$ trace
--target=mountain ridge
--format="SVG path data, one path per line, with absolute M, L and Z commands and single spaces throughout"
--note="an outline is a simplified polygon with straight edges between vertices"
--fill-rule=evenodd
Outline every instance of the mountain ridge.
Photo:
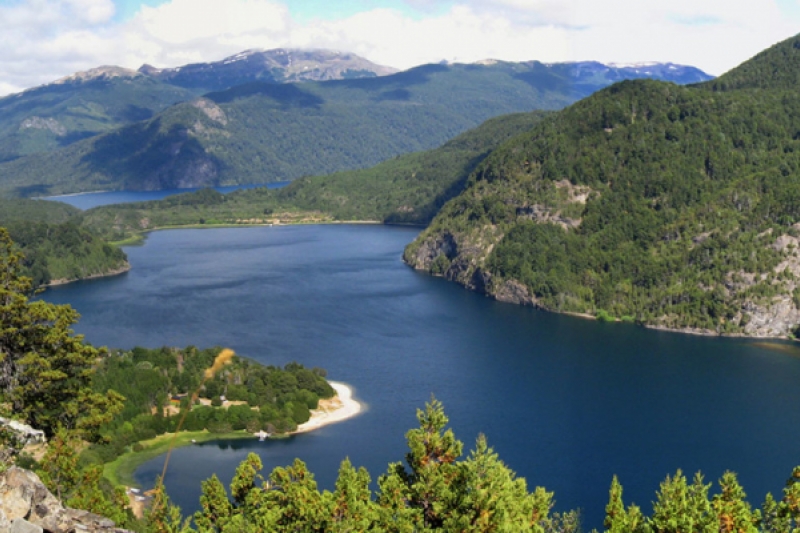
M 371 166 L 399 154 L 432 148 L 493 116 L 535 109 L 558 109 L 612 82 L 607 72 L 588 72 L 576 82 L 571 65 L 548 66 L 539 62 L 517 63 L 500 62 L 492 65 L 425 65 L 387 76 L 285 84 L 252 82 L 204 95 L 228 117 L 225 124 L 215 121 L 190 102 L 179 102 L 145 119 L 41 155 L 25 157 L 0 165 L 5 178 L 0 188 L 21 195 L 42 195 L 104 189 L 125 189 L 139 190 L 292 180 L 303 175 L 322 174 Z M 146 77 L 126 81 L 112 80 L 124 87 L 141 82 L 169 86 Z M 59 125 L 41 122 L 43 127 Z
M 409 265 L 456 282 L 497 299 L 551 310 L 636 321 L 648 326 L 697 333 L 791 338 L 800 325 L 800 267 L 796 253 L 800 228 L 800 143 L 800 96 L 788 88 L 800 70 L 800 62 L 794 52 L 797 36 L 762 53 L 714 81 L 685 87 L 649 80 L 624 81 L 602 90 L 560 112 L 494 150 L 473 173 L 464 192 L 446 204 L 428 228 L 406 250 L 403 257 Z M 758 77 L 766 71 L 779 73 L 765 82 Z

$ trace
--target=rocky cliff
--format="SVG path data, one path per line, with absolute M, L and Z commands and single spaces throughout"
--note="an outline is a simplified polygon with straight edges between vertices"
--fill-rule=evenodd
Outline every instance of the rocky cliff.
M 63 507 L 57 498 L 49 492 L 37 475 L 32 472 L 16 467 L 12 467 L 0 474 L 0 533 L 67 533 L 79 531 L 93 533 L 127 533 L 127 530 L 116 528 L 113 522 L 100 516 L 84 511 Z

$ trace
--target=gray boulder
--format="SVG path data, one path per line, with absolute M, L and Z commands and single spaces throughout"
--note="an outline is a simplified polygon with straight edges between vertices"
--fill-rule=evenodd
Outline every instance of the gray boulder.
M 116 528 L 113 522 L 103 517 L 86 511 L 66 508 L 59 501 L 46 487 L 35 473 L 16 467 L 12 467 L 0 474 L 0 533 L 66 533 L 77 531 L 92 533 L 122 533 L 126 531 Z

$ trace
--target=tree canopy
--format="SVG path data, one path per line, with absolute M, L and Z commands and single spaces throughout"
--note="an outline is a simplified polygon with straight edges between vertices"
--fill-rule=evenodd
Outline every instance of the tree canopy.
M 52 436 L 60 429 L 70 430 L 88 439 L 97 439 L 99 427 L 110 421 L 121 409 L 123 397 L 113 391 L 98 392 L 91 389 L 91 380 L 97 360 L 105 355 L 104 351 L 85 343 L 81 335 L 75 335 L 71 328 L 78 318 L 77 312 L 69 306 L 52 304 L 42 300 L 30 301 L 32 282 L 30 278 L 21 275 L 23 256 L 14 246 L 6 229 L 0 227 L 0 401 L 9 403 L 13 413 L 23 418 L 26 422 Z

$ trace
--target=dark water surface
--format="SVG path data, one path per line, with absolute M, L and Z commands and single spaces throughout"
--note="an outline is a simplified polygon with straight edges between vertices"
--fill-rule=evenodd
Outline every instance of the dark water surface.
M 700 469 L 714 482 L 727 468 L 737 472 L 752 502 L 759 506 L 766 492 L 779 493 L 793 466 L 800 463 L 800 350 L 790 345 L 771 346 L 751 342 L 658 332 L 623 324 L 606 324 L 499 303 L 444 281 L 414 272 L 401 262 L 401 249 L 417 235 L 414 229 L 373 226 L 330 226 L 162 231 L 151 234 L 144 246 L 127 248 L 133 269 L 123 276 L 73 284 L 46 291 L 46 300 L 74 305 L 83 316 L 76 329 L 94 343 L 118 347 L 175 345 L 226 346 L 268 365 L 295 361 L 328 369 L 330 378 L 350 383 L 369 409 L 357 418 L 304 435 L 274 442 L 238 441 L 191 446 L 174 451 L 166 481 L 170 496 L 186 510 L 197 509 L 200 481 L 216 472 L 226 484 L 238 463 L 252 450 L 262 455 L 266 470 L 290 463 L 296 455 L 308 463 L 323 488 L 332 488 L 340 461 L 348 455 L 355 465 L 366 466 L 374 479 L 405 454 L 404 433 L 416 424 L 415 413 L 433 394 L 443 402 L 457 436 L 470 450 L 478 433 L 484 432 L 502 459 L 529 482 L 555 491 L 558 510 L 582 507 L 587 526 L 600 527 L 612 474 L 621 477 L 627 502 L 635 502 L 649 511 L 659 482 L 679 468 L 690 473 Z M 150 486 L 164 463 L 161 457 L 142 466 L 136 479 Z
M 43 199 L 62 202 L 84 210 L 105 205 L 156 200 L 160 200 L 169 196 L 197 191 L 202 188 L 186 188 L 182 189 L 167 189 L 155 191 L 108 191 L 44 197 Z M 285 186 L 290 182 L 275 182 L 267 184 L 256 184 L 213 187 L 217 191 L 224 194 L 241 189 L 250 189 L 259 187 L 278 188 Z

